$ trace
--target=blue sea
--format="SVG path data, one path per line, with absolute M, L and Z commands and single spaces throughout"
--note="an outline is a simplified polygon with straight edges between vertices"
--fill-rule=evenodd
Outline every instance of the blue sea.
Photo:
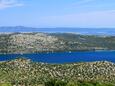
M 34 54 L 36 53 L 28 54 L 22 54 L 24 55 L 18 54 L 1 54 L 0 57 L 0 61 L 5 61 L 14 59 L 18 57 L 23 57 L 29 59 L 30 59 L 35 62 L 39 62 L 50 63 L 58 63 L 56 64 L 61 63 L 66 63 L 81 62 L 86 62 L 101 61 L 107 61 L 114 62 L 115 64 L 115 51 L 88 51 L 84 52 L 70 52 L 72 53 L 68 52 L 63 52 L 47 53 L 40 53 Z

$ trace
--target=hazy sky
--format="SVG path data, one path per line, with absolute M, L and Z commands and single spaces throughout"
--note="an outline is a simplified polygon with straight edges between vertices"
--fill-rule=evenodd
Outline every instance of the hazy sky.
M 115 27 L 115 0 L 0 0 L 0 26 L 19 26 L 44 27 Z

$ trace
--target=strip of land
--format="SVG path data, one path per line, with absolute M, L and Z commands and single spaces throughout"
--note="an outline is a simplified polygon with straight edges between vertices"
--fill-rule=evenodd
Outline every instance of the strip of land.
M 115 36 L 102 36 L 88 35 L 84 35 L 69 33 L 8 33 L 10 34 L 6 33 L 5 34 L 1 33 L 0 36 L 0 53 L 3 54 L 15 54 L 32 53 L 49 52 L 55 52 L 72 51 L 87 51 L 104 50 L 115 50 Z

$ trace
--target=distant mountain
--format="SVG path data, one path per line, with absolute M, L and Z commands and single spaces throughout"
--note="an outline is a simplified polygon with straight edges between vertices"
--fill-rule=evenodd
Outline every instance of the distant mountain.
M 75 33 L 83 34 L 87 35 L 85 34 L 90 35 L 115 35 L 115 28 L 68 28 L 64 27 L 50 28 L 37 28 L 27 27 L 21 26 L 18 26 L 14 27 L 0 27 L 0 32 L 46 32 L 50 33 L 55 32 L 66 33 L 64 32 L 68 33 L 66 32 L 71 33 Z

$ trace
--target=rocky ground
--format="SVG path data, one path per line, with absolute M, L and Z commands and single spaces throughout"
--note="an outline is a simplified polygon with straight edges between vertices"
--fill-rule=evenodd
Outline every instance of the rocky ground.
M 7 83 L 9 82 L 14 83 L 18 83 L 25 82 L 30 84 L 34 84 L 38 83 L 40 84 L 49 80 L 54 79 L 65 81 L 79 81 L 77 80 L 86 81 L 92 81 L 109 82 L 114 82 L 115 80 L 115 64 L 110 62 L 105 61 L 97 62 L 91 62 L 81 63 L 63 64 L 56 64 L 38 63 L 32 62 L 31 60 L 22 58 L 18 58 L 20 59 L 17 59 L 5 62 L 0 62 L 0 83 Z

